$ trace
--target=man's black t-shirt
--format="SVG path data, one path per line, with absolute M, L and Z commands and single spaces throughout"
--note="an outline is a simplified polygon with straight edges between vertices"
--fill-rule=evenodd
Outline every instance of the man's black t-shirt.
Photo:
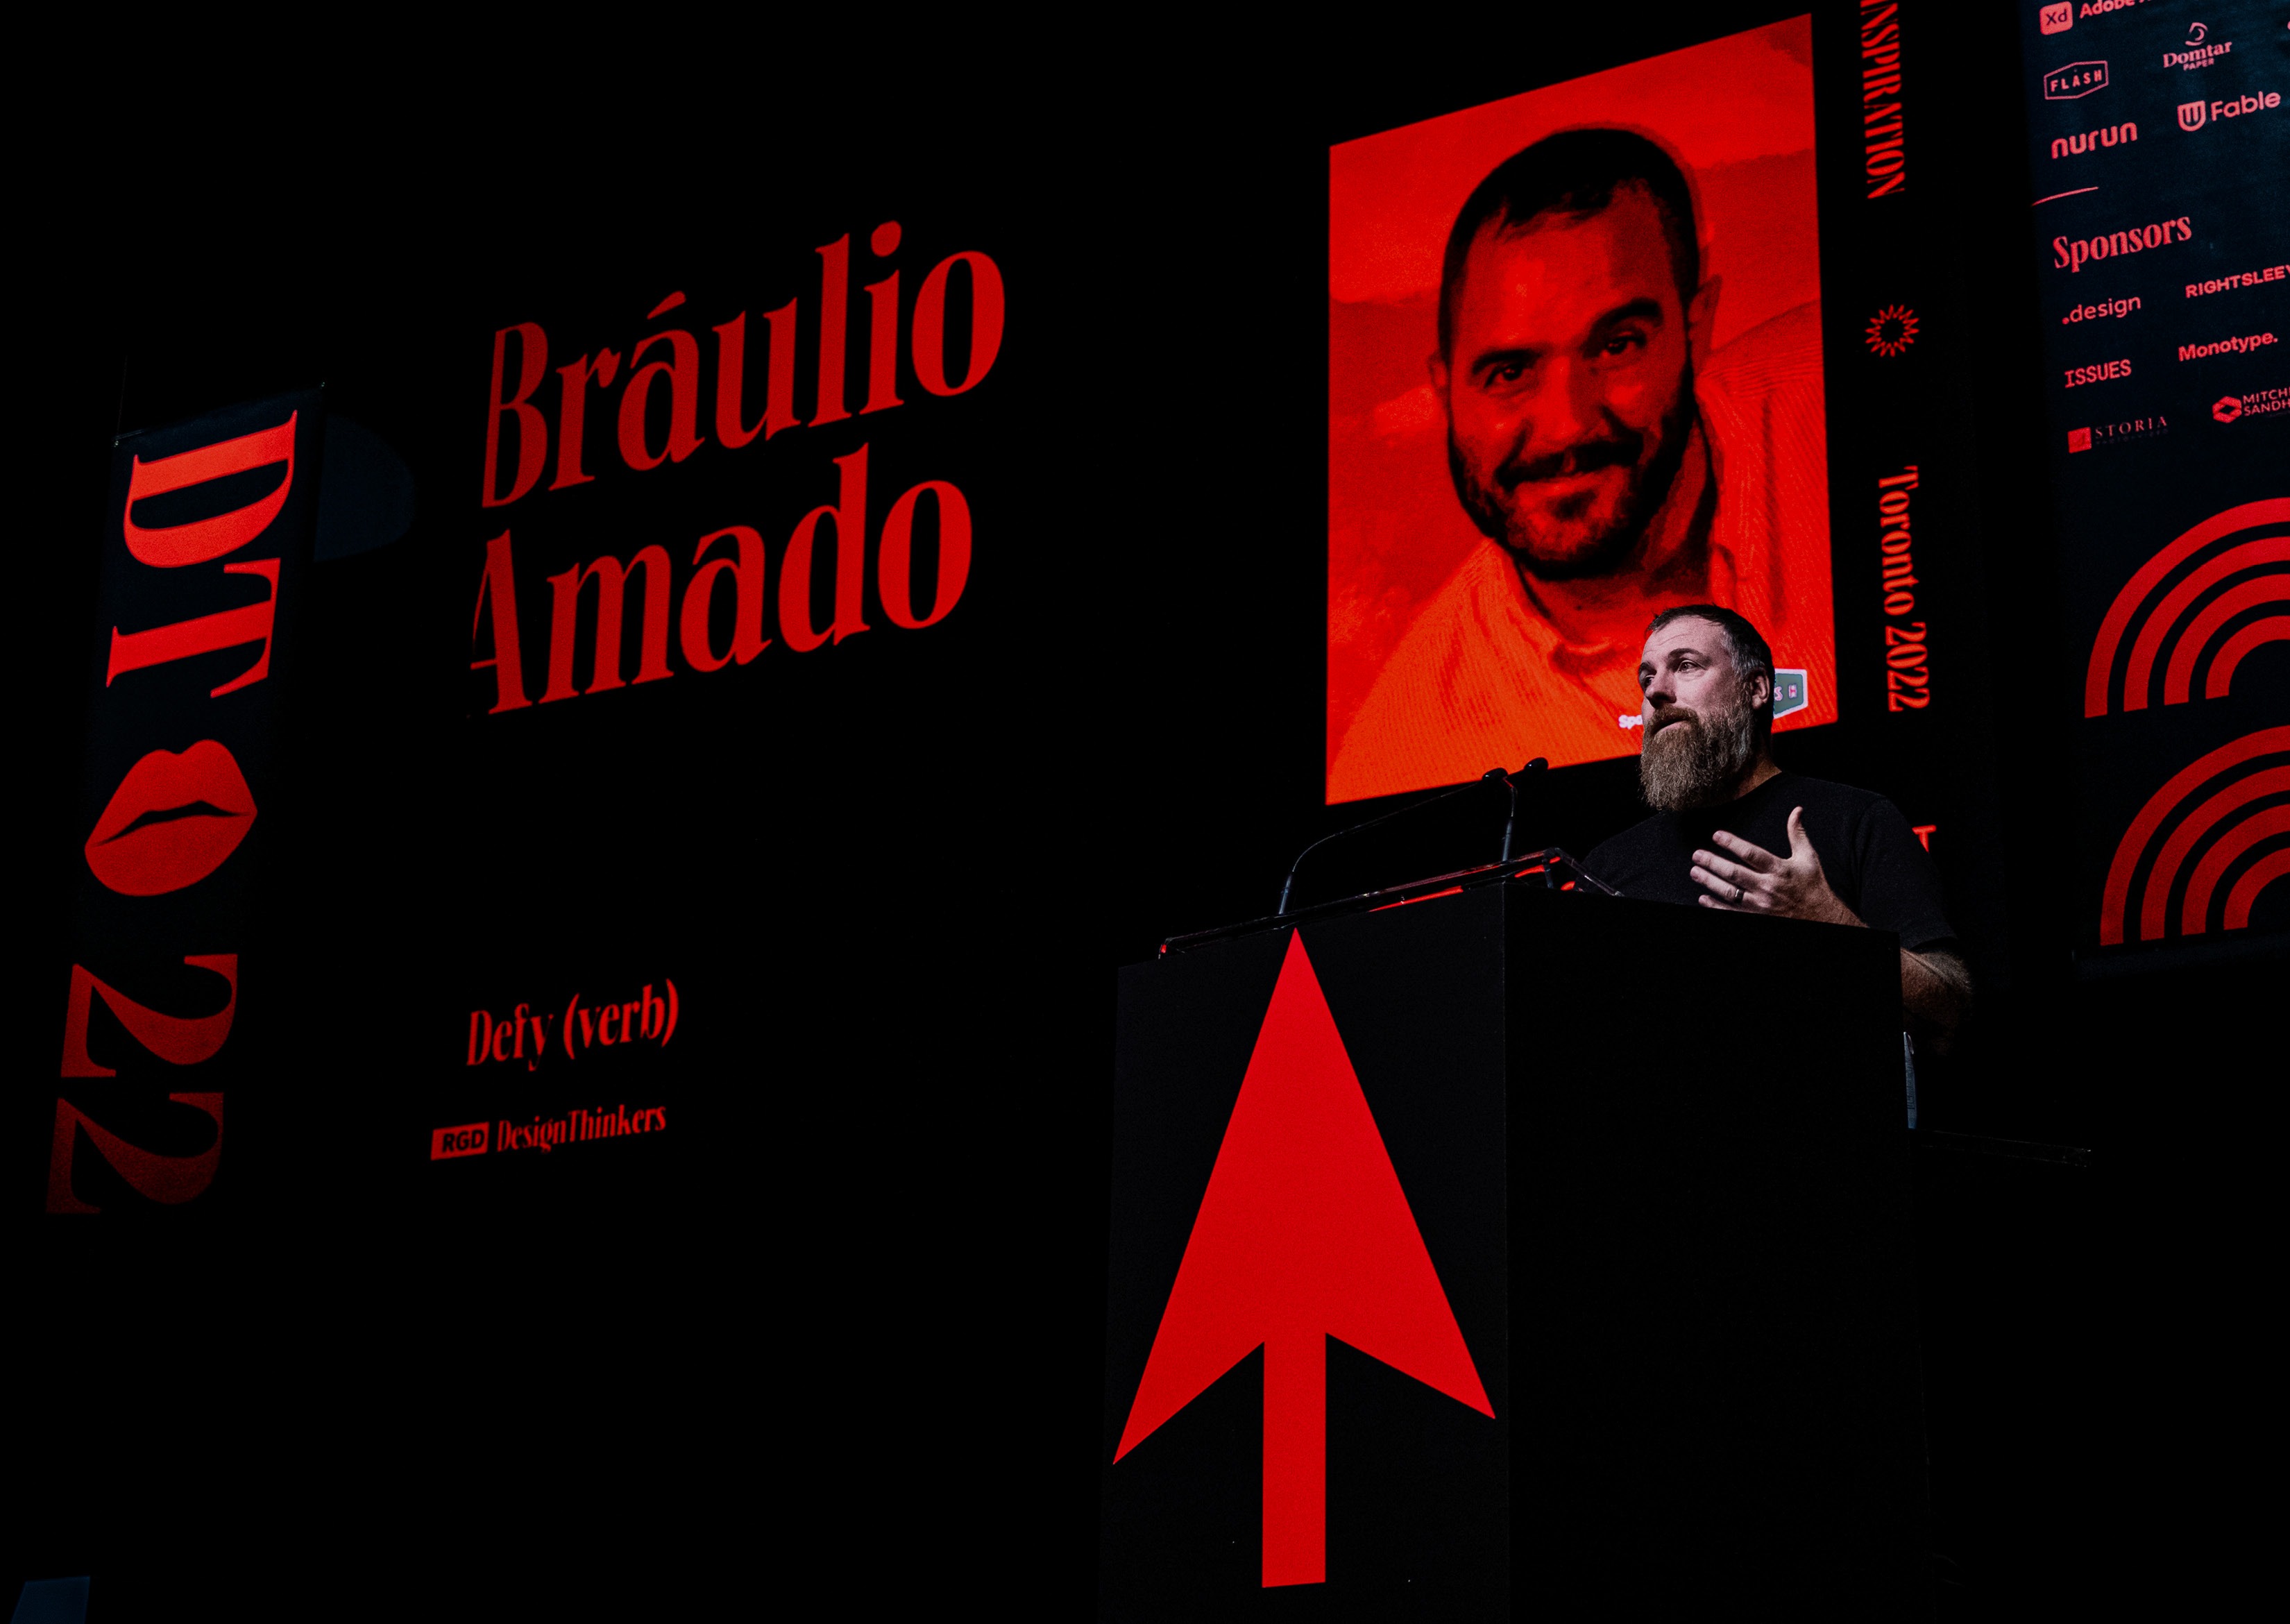
M 1952 942 L 1954 934 L 1944 916 L 1939 875 L 1918 838 L 1890 800 L 1867 791 L 1782 771 L 1748 795 L 1721 806 L 1653 815 L 1591 850 L 1583 868 L 1628 897 L 1693 905 L 1708 892 L 1690 877 L 1694 850 L 1731 857 L 1711 836 L 1720 828 L 1783 858 L 1790 852 L 1787 820 L 1792 809 L 1802 806 L 1805 829 L 1820 857 L 1828 883 L 1841 900 L 1870 926 L 1895 932 L 1903 948 L 1913 951 Z

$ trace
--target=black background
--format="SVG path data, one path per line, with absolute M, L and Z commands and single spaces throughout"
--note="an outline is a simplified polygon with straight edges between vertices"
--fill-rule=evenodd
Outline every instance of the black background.
M 12 1524 L 8 1573 L 95 1572 L 92 1618 L 305 1615 L 316 1598 L 377 1595 L 438 1612 L 669 1611 L 838 1586 L 869 1604 L 976 1596 L 1016 1614 L 1078 1614 L 1093 1591 L 1111 977 L 1166 933 L 1266 910 L 1297 847 L 1373 807 L 1323 807 L 1325 145 L 1770 20 L 1790 8 L 1717 5 L 1535 25 L 1531 57 L 1441 37 L 1361 40 L 1300 74 L 1290 44 L 1122 41 L 1119 71 L 937 40 L 848 84 L 694 80 L 516 100 L 499 84 L 311 69 L 324 104 L 292 116 L 212 68 L 100 92 L 26 194 L 46 278 L 9 407 L 22 472 L 24 855 L 5 1148 L 28 1516 Z M 1918 548 L 1947 615 L 1930 729 L 1879 725 L 1869 674 L 1841 670 L 1846 724 L 1788 740 L 1788 765 L 1887 792 L 1934 841 L 1983 996 L 1960 1055 L 1925 1068 L 1928 1127 L 2096 1147 L 2094 1169 L 1920 1148 L 1920 1277 L 1942 1598 L 1974 1612 L 2222 1575 L 2237 1540 L 2214 1444 L 2248 1400 L 2240 1313 L 2269 1111 L 2250 1082 L 2279 956 L 2079 974 L 2068 744 L 2083 650 L 2060 632 L 2063 566 L 2049 518 L 2019 68 L 2006 40 L 1930 40 L 1910 10 L 1908 197 L 1861 200 L 1856 131 L 1823 115 L 1824 287 L 1833 335 L 1896 299 L 1925 314 L 1921 391 L 1831 355 L 1840 659 L 1854 647 L 1854 548 L 1873 474 L 1925 457 Z M 906 283 L 955 247 L 993 252 L 1011 292 L 1005 350 L 987 386 L 881 419 L 913 471 L 875 483 L 874 512 L 914 477 L 953 477 L 979 513 L 978 564 L 956 618 L 813 654 L 472 722 L 461 638 L 489 522 L 475 500 L 492 331 L 537 318 L 574 354 L 639 337 L 641 313 L 680 287 L 693 327 L 811 294 L 817 244 L 901 219 Z M 84 671 L 109 436 L 313 382 L 414 469 L 417 517 L 403 541 L 314 570 L 300 674 L 280 694 L 295 783 L 271 826 L 266 1079 L 239 1091 L 213 1202 L 81 1226 L 40 1221 L 75 816 Z M 429 1128 L 522 1107 L 506 1093 L 448 1116 L 470 1006 L 617 992 L 670 973 L 688 999 L 677 1044 L 610 1101 L 666 1099 L 682 1132 L 547 1163 L 427 1163 Z M 608 422 L 595 420 L 585 491 L 524 500 L 631 504 L 564 545 L 565 560 L 751 522 L 777 541 L 871 419 L 748 447 L 753 487 L 690 469 L 658 508 L 605 492 Z M 1525 833 L 1581 851 L 1638 813 L 1629 762 L 1555 774 Z M 1328 892 L 1493 847 L 1493 806 L 1324 868 Z M 1851 7 L 1819 13 L 1822 85 L 1853 51 Z M 569 784 L 528 780 L 576 740 L 602 764 Z

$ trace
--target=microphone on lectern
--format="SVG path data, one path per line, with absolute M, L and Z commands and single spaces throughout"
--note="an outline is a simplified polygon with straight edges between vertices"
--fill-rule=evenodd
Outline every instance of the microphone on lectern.
M 1501 767 L 1489 769 L 1480 779 L 1421 801 L 1414 802 L 1318 838 L 1301 850 L 1285 876 L 1275 916 L 1287 914 L 1293 883 L 1304 860 L 1319 846 L 1361 832 L 1469 792 L 1485 783 L 1500 782 L 1509 788 L 1510 805 L 1504 835 L 1502 858 L 1509 860 L 1517 815 L 1518 780 L 1548 767 L 1547 758 L 1534 758 L 1515 772 Z
M 1547 758 L 1533 758 L 1515 773 L 1506 773 L 1504 780 L 1509 793 L 1509 802 L 1499 861 L 1509 861 L 1513 854 L 1520 780 L 1529 774 L 1545 771 L 1548 767 Z

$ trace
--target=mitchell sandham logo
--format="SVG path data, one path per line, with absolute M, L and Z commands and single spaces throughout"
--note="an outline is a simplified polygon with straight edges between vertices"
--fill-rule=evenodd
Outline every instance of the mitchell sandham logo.
M 2177 116 L 2180 128 L 2186 132 L 2197 132 L 2210 124 L 2279 108 L 2282 99 L 2278 92 L 2264 92 L 2221 100 L 2189 102 L 2178 105 Z
M 2109 64 L 2103 60 L 2070 63 L 2044 74 L 2043 84 L 2044 99 L 2055 100 L 2078 99 L 2109 87 Z
M 2220 424 L 2232 424 L 2247 416 L 2270 415 L 2290 412 L 2290 388 L 2276 388 L 2221 397 L 2212 407 L 2212 415 Z

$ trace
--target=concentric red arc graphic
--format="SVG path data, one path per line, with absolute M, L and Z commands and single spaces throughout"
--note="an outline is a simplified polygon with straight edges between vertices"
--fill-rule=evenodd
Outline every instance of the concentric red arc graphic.
M 1293 937 L 1114 1459 L 1117 1461 L 1260 1345 L 1264 1348 L 1263 1585 L 1320 1583 L 1325 1577 L 1326 1338 L 1335 1338 L 1492 1418 L 1493 1412 L 1299 935 Z
M 2144 709 L 2153 701 L 2158 663 L 2162 662 L 2162 704 L 2189 703 L 2199 677 L 2204 699 L 2225 697 L 2242 659 L 2262 644 L 2290 639 L 2290 615 L 2266 615 L 2228 631 L 2236 617 L 2270 603 L 2290 603 L 2290 497 L 2246 503 L 2218 513 L 2187 531 L 2151 557 L 2120 590 L 2103 620 L 2087 666 L 2085 700 L 2086 716 L 2108 715 L 2113 699 L 2123 711 Z M 2174 582 L 2174 575 L 2212 546 L 2236 538 Z M 2127 638 L 2130 649 L 2118 692 L 2114 673 Z
M 2187 876 L 2176 933 L 2189 935 L 2206 932 L 2220 885 L 2238 862 L 2270 841 L 2290 836 L 2290 804 L 2271 798 L 2290 795 L 2290 725 L 2260 731 L 2209 752 L 2171 778 L 2142 807 L 2118 844 L 2103 889 L 2099 937 L 2104 945 L 2170 935 L 2171 899 L 2182 874 Z M 2246 928 L 2259 892 L 2290 870 L 2290 847 L 2263 852 L 2229 885 L 2220 929 Z

